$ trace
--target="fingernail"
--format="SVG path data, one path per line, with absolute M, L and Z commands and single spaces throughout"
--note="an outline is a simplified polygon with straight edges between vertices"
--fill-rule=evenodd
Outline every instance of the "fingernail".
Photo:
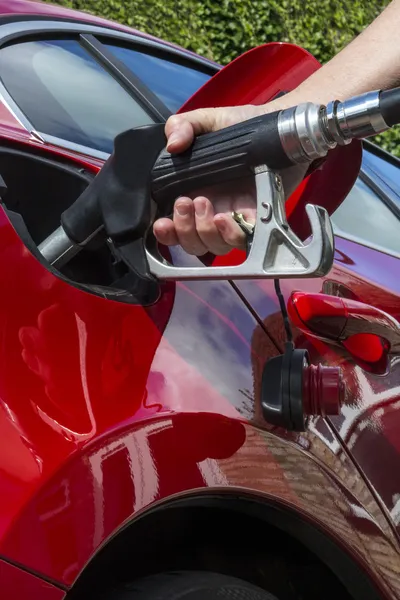
M 203 217 L 206 213 L 206 201 L 204 200 L 197 200 L 195 204 L 195 210 L 196 216 L 201 217 Z
M 169 137 L 167 143 L 167 150 L 171 149 L 169 148 L 171 147 L 178 142 L 179 142 L 180 138 L 179 134 L 175 132 L 173 132 Z
M 179 216 L 186 216 L 189 214 L 190 210 L 190 205 L 189 205 L 185 203 L 175 204 L 175 209 Z

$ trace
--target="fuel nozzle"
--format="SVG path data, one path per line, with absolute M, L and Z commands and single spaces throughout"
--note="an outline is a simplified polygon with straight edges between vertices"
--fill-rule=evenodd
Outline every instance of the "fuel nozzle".
M 375 135 L 400 122 L 400 87 L 392 90 L 369 92 L 342 102 L 335 100 L 326 105 L 304 103 L 291 108 L 260 115 L 217 131 L 210 132 L 196 137 L 191 147 L 184 152 L 172 155 L 166 150 L 163 124 L 148 125 L 120 133 L 115 140 L 113 153 L 90 185 L 61 216 L 61 226 L 39 245 L 39 250 L 46 260 L 59 268 L 82 248 L 90 248 L 97 239 L 112 243 L 113 252 L 140 278 L 146 280 L 223 279 L 303 277 L 318 277 L 329 272 L 333 261 L 333 231 L 328 214 L 322 207 L 306 206 L 312 233 L 312 242 L 304 244 L 288 226 L 285 211 L 285 194 L 280 173 L 298 163 L 308 163 L 324 157 L 338 145 L 346 145 L 353 139 Z M 151 252 L 151 227 L 155 218 L 171 216 L 176 197 L 219 184 L 254 176 L 257 190 L 257 219 L 248 249 L 247 261 L 235 266 L 190 268 L 173 267 L 158 254 L 155 242 Z
M 295 163 L 308 162 L 325 156 L 332 149 L 339 145 L 347 145 L 354 139 L 361 139 L 381 133 L 400 122 L 400 87 L 391 90 L 367 92 L 344 101 L 334 100 L 325 105 L 306 103 L 281 111 L 278 121 L 280 140 L 287 156 Z

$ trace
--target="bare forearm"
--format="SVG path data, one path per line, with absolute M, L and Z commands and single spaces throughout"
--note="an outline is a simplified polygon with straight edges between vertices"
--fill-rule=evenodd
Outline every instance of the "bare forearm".
M 400 85 L 400 46 L 398 39 L 400 24 L 400 0 L 393 0 L 372 24 L 367 27 L 362 33 L 332 59 L 297 88 L 292 96 L 298 96 L 300 101 L 308 101 L 325 103 L 335 98 L 341 100 L 369 91 L 377 89 L 386 89 Z

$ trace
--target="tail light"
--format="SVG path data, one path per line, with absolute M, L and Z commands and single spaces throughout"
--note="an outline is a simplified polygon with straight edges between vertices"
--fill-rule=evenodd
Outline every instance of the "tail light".
M 400 352 L 400 326 L 397 320 L 383 311 L 367 304 L 350 299 L 320 294 L 309 294 L 301 292 L 294 292 L 291 296 L 288 303 L 288 314 L 293 324 L 305 334 L 330 342 L 341 345 L 363 366 L 368 365 L 382 365 L 386 360 L 388 354 L 395 354 Z

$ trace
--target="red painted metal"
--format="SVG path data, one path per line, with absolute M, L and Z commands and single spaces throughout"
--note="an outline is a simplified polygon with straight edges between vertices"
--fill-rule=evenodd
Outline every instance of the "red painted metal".
M 8 600 L 63 600 L 67 592 L 21 569 L 0 559 L 0 589 L 1 597 Z
M 252 104 L 259 105 L 269 101 L 281 92 L 287 92 L 291 90 L 308 77 L 320 67 L 320 63 L 307 51 L 293 44 L 276 42 L 261 45 L 249 50 L 231 62 L 222 69 L 208 82 L 193 95 L 180 109 L 180 113 L 189 111 L 201 107 L 214 107 L 216 95 L 218 99 L 218 106 L 230 106 L 238 104 L 238 100 L 243 104 Z
M 227 65 L 189 99 L 178 112 L 186 112 L 197 108 L 249 104 L 259 105 L 271 101 L 278 93 L 291 91 L 309 76 L 320 68 L 320 63 L 307 51 L 294 45 L 285 43 L 269 43 L 250 50 Z M 311 233 L 304 206 L 308 203 L 324 206 L 331 215 L 345 198 L 353 186 L 358 175 L 361 164 L 361 142 L 357 141 L 347 146 L 335 148 L 319 168 L 306 177 L 286 202 L 286 210 L 288 221 L 299 236 L 304 239 Z M 230 255 L 215 258 L 214 265 L 237 264 L 244 261 L 244 254 L 234 250 Z
M 55 4 L 44 2 L 40 0 L 0 0 L 0 14 L 5 16 L 9 15 L 28 16 L 42 16 L 47 19 L 52 17 L 56 19 L 58 18 L 67 19 L 73 21 L 79 21 L 122 31 L 127 33 L 134 34 L 139 37 L 151 40 L 160 41 L 155 37 L 127 26 L 99 17 L 83 12 L 71 9 Z M 166 46 L 173 47 L 178 47 L 174 44 L 164 41 L 163 42 Z M 187 51 L 189 55 L 194 53 Z
M 333 428 L 371 486 L 375 497 L 391 525 L 400 534 L 400 511 L 399 504 L 400 475 L 398 469 L 400 450 L 398 433 L 400 429 L 400 365 L 397 358 L 389 358 L 384 377 L 353 360 L 345 349 L 304 333 L 296 327 L 294 333 L 296 346 L 308 349 L 313 364 L 339 365 L 342 369 L 346 388 L 346 399 L 340 416 L 329 418 Z M 317 279 L 281 281 L 282 292 L 287 302 L 295 289 L 310 294 L 314 294 L 329 291 L 340 294 L 344 298 L 349 298 L 370 304 L 398 320 L 400 319 L 400 280 L 392 275 L 400 268 L 399 259 L 344 239 L 337 236 L 336 243 L 334 268 L 325 279 Z M 274 287 L 272 281 L 254 281 L 250 282 L 236 282 L 241 292 L 250 304 L 279 348 L 284 351 L 285 334 L 278 302 L 274 296 Z
M 346 401 L 340 415 L 329 420 L 314 418 L 307 433 L 295 434 L 269 426 L 261 417 L 259 396 L 263 365 L 283 347 L 284 332 L 272 281 L 238 283 L 242 298 L 228 282 L 195 282 L 165 286 L 160 302 L 147 308 L 108 301 L 75 288 L 48 271 L 28 252 L 0 207 L 0 437 L 0 555 L 65 586 L 71 586 L 99 548 L 139 514 L 176 496 L 223 489 L 271 501 L 315 524 L 343 548 L 366 570 L 386 599 L 400 600 L 398 540 L 395 535 L 399 482 L 399 365 L 393 363 L 389 376 L 378 379 L 350 361 L 341 350 L 296 330 L 296 345 L 308 348 L 313 364 L 341 365 L 346 383 Z M 271 45 L 260 50 L 265 61 L 259 64 L 255 50 L 245 64 L 246 86 L 232 86 L 235 69 L 241 70 L 240 60 L 217 76 L 211 101 L 220 106 L 227 97 L 224 77 L 232 77 L 229 104 L 248 102 L 251 89 L 258 102 L 278 89 L 292 89 L 317 66 L 312 56 L 291 46 Z M 399 317 L 399 284 L 387 278 L 391 257 L 371 257 L 370 250 L 338 240 L 335 266 L 329 277 L 357 299 L 372 302 L 390 315 Z M 354 144 L 339 151 L 303 184 L 289 202 L 289 214 L 300 221 L 305 198 L 325 199 L 330 210 L 341 201 L 353 183 L 359 167 L 360 149 Z M 1 136 L 42 152 L 70 159 L 96 171 L 102 163 L 34 140 L 11 117 L 0 114 Z M 61 8 L 20 0 L 0 1 L 0 13 L 24 12 L 71 17 Z M 9 575 L 0 578 L 0 596 L 20 598 L 6 587 L 15 575 L 13 591 L 31 581 L 30 593 L 20 597 L 34 598 L 39 580 L 7 565 Z M 323 280 L 281 282 L 287 300 L 294 288 L 309 293 L 321 293 Z M 199 265 L 199 260 L 173 248 L 174 264 Z M 51 587 L 36 598 L 60 600 L 65 593 Z M 378 457 L 384 456 L 390 477 L 384 476 Z M 243 255 L 232 253 L 228 260 L 238 260 Z M 302 69 L 295 70 L 295 52 Z M 75 12 L 73 18 L 87 18 Z M 260 80 L 260 64 L 265 72 Z
M 318 416 L 339 415 L 344 402 L 345 390 L 342 374 L 340 367 L 325 366 L 321 364 L 315 365 L 312 364 L 304 368 L 303 375 L 303 404 L 304 414 L 314 416 Z

